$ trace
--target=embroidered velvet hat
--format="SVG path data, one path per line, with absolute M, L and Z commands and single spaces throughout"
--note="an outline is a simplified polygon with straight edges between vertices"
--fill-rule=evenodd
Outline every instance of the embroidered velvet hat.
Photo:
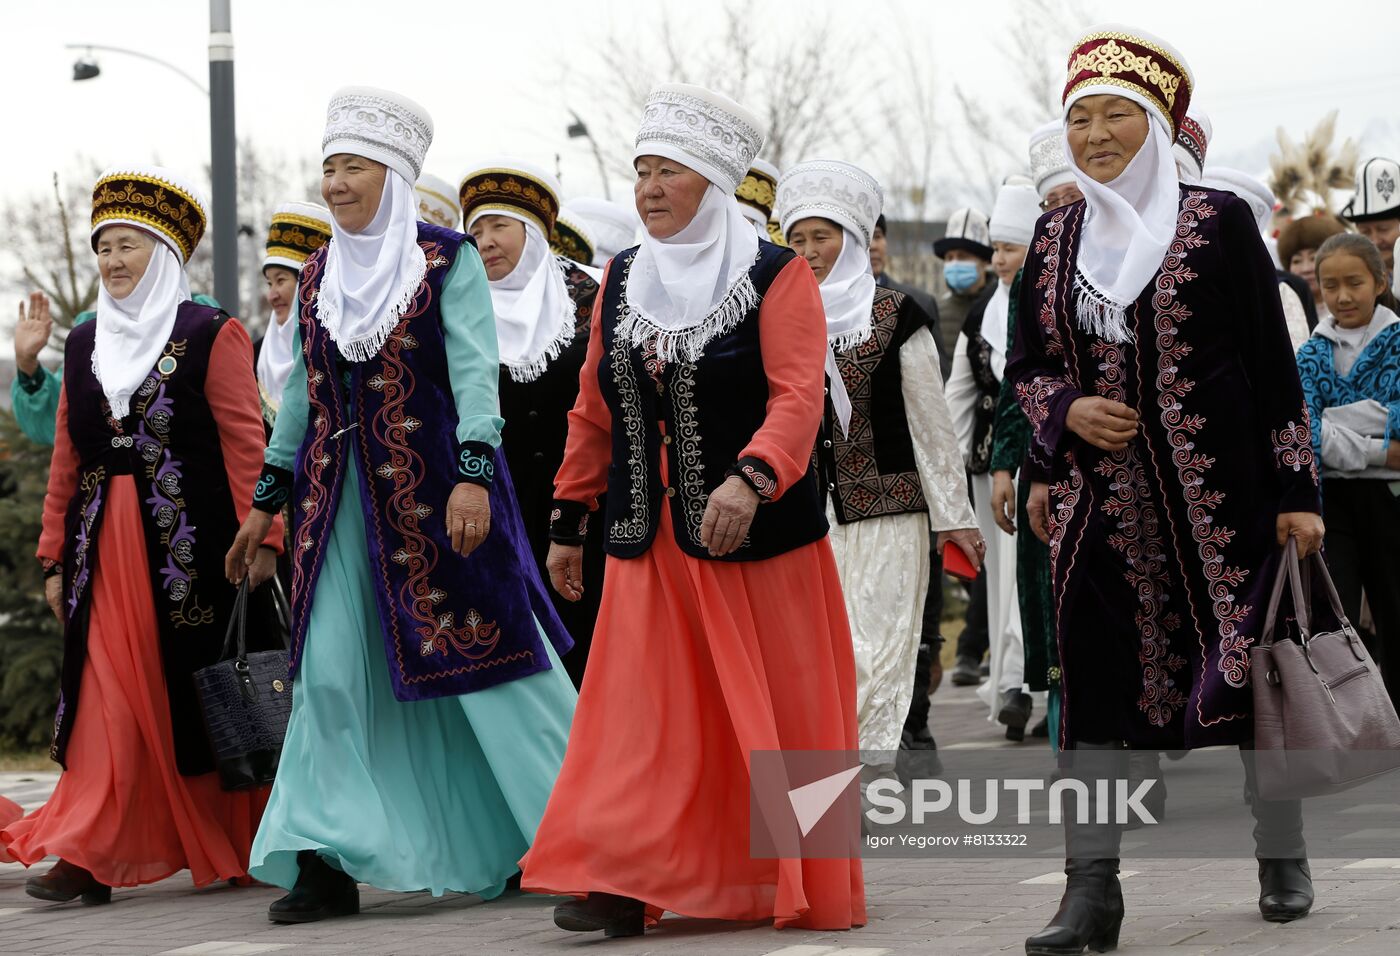
M 106 226 L 119 224 L 137 227 L 155 235 L 172 248 L 182 265 L 186 264 L 204 234 L 207 224 L 206 203 L 201 192 L 187 179 L 164 167 L 143 164 L 122 166 L 105 171 L 94 185 L 90 241 L 95 251 L 99 232 Z
M 1198 183 L 1203 173 L 1207 152 L 1213 129 L 1210 119 L 1205 113 L 1194 107 L 1185 117 L 1176 133 L 1173 149 L 1179 170 L 1188 184 Z
M 745 216 L 766 231 L 768 222 L 772 219 L 779 174 L 777 167 L 764 159 L 756 159 L 736 191 L 735 195 Z
M 1063 103 L 1066 110 L 1082 96 L 1109 93 L 1132 94 L 1158 113 L 1172 136 L 1176 135 L 1187 115 L 1194 81 L 1183 57 L 1169 44 L 1147 32 L 1114 24 L 1106 24 L 1094 28 L 1074 43 L 1069 57 Z
M 341 153 L 357 155 L 379 162 L 396 171 L 409 183 L 417 182 L 434 132 L 433 122 L 426 109 L 412 100 L 391 91 L 370 87 L 352 86 L 339 89 L 332 96 L 328 106 L 322 148 L 322 159 Z
M 987 217 L 977 210 L 969 207 L 955 210 L 949 218 L 944 236 L 933 243 L 933 250 L 940 259 L 946 257 L 947 253 L 957 249 L 966 251 L 989 263 L 993 254 Z
M 562 210 L 556 219 L 553 232 L 550 238 L 550 248 L 554 253 L 584 265 L 592 265 L 595 249 L 594 241 L 589 231 L 582 221 L 573 219 L 566 210 Z
M 1388 158 L 1372 157 L 1362 162 L 1357 169 L 1354 195 L 1342 212 L 1343 217 L 1353 222 L 1362 222 L 1400 217 L 1400 163 Z
M 449 182 L 431 174 L 423 173 L 418 179 L 414 186 L 418 207 L 418 219 L 425 222 L 445 228 L 456 230 L 460 222 L 460 210 L 456 197 L 456 191 Z
M 503 215 L 536 225 L 544 237 L 551 237 L 560 209 L 558 181 L 543 169 L 530 163 L 513 160 L 484 163 L 461 180 L 459 192 L 465 227 L 469 229 L 475 220 L 484 215 Z
M 331 213 L 322 205 L 306 202 L 288 202 L 278 206 L 271 218 L 262 267 L 279 266 L 298 272 L 308 257 L 330 240 L 332 234 Z
M 726 96 L 701 87 L 687 84 L 669 83 L 656 86 L 644 101 L 642 119 L 635 143 L 634 158 L 646 155 L 657 155 L 685 164 L 728 193 L 736 192 L 765 141 L 765 133 L 759 120 L 745 108 Z
M 1039 128 L 1031 135 L 1029 143 L 1029 154 L 1031 178 L 1040 199 L 1044 200 L 1057 187 L 1075 182 L 1064 147 L 1064 124 L 1062 120 L 1052 120 Z
M 868 247 L 883 206 L 883 193 L 879 184 L 869 173 L 849 163 L 829 160 L 817 160 L 798 164 L 783 175 L 779 182 L 777 194 L 777 213 L 784 236 L 797 221 L 810 217 L 820 217 L 833 221 L 861 239 Z

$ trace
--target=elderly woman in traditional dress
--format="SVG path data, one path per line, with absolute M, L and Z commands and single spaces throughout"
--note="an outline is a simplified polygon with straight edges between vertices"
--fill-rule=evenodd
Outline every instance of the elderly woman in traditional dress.
M 559 189 L 553 177 L 534 165 L 512 159 L 484 164 L 464 177 L 459 192 L 466 228 L 475 241 L 489 282 L 500 358 L 500 406 L 505 425 L 501 442 L 525 525 L 529 545 L 542 574 L 548 552 L 554 478 L 563 460 L 569 413 L 579 393 L 579 373 L 585 359 L 597 283 L 575 262 L 552 253 L 549 240 L 558 225 Z M 555 607 L 575 645 L 563 660 L 576 686 L 581 685 L 602 589 L 604 560 L 601 527 L 596 525 L 586 536 L 582 599 L 573 602 L 554 592 Z
M 817 446 L 820 479 L 851 627 L 857 671 L 857 714 L 862 761 L 870 768 L 892 769 L 910 702 L 929 575 L 928 535 L 931 527 L 940 546 L 950 541 L 978 566 L 985 546 L 968 498 L 962 457 L 945 400 L 937 352 L 927 315 L 904 293 L 876 286 L 868 248 L 884 199 L 878 183 L 867 172 L 848 163 L 820 160 L 798 164 L 782 176 L 777 193 L 778 213 L 789 247 L 809 263 L 819 283 L 829 346 L 827 369 L 831 398 Z
M 10 855 L 29 865 L 54 854 L 60 862 L 25 884 L 28 894 L 43 900 L 106 903 L 113 887 L 153 883 L 187 867 L 196 885 L 246 876 L 251 840 L 267 791 L 221 791 L 190 675 L 219 658 L 236 591 L 224 578 L 221 551 L 248 510 L 264 439 L 247 332 L 224 312 L 191 302 L 185 265 L 205 230 L 204 204 L 186 179 L 158 167 L 126 167 L 103 174 L 93 190 L 92 238 L 101 281 L 95 321 L 77 326 L 68 338 L 39 555 L 46 569 L 48 601 L 64 627 L 65 653 L 51 756 L 65 768 L 48 803 L 0 833 Z M 282 538 L 281 521 L 268 521 L 247 551 L 254 586 L 271 575 Z
M 1063 697 L 1061 746 L 1078 750 L 1173 749 L 1253 743 L 1249 651 L 1260 630 L 1280 546 L 1294 536 L 1303 555 L 1319 549 L 1323 532 L 1310 427 L 1270 261 L 1248 205 L 1232 194 L 1179 184 L 1170 145 L 1190 100 L 1192 77 L 1178 53 L 1151 35 L 1117 26 L 1094 29 L 1072 48 L 1064 97 L 1067 151 L 1085 199 L 1040 218 L 1024 269 L 1016 343 L 1006 370 L 1034 430 L 1031 453 L 1049 473 L 1050 548 Z M 1027 941 L 1027 953 L 1064 953 L 1115 945 L 1123 913 L 1115 827 L 1100 828 L 1090 852 L 1080 827 L 1068 826 L 1065 895 L 1051 925 Z M 1305 915 L 1313 901 L 1298 801 L 1266 801 L 1252 794 L 1263 916 L 1282 922 Z
M 329 211 L 324 207 L 313 203 L 293 201 L 281 204 L 271 217 L 262 267 L 270 313 L 264 334 L 253 346 L 261 405 L 269 436 L 274 425 L 287 379 L 296 359 L 292 347 L 297 325 L 294 306 L 300 272 L 307 258 L 330 239 L 332 230 Z
M 748 827 L 751 753 L 786 749 L 848 751 L 856 749 L 855 680 L 850 634 L 811 454 L 822 416 L 826 336 L 820 294 L 809 267 L 790 251 L 759 239 L 732 196 L 764 140 L 757 119 L 731 100 L 698 87 L 665 84 L 648 95 L 635 150 L 636 204 L 646 226 L 640 246 L 617 254 L 605 275 L 558 481 L 550 579 L 567 598 L 582 597 L 580 535 L 585 522 L 604 522 L 608 570 L 591 659 L 566 759 L 534 846 L 522 863 L 524 888 L 579 897 L 554 910 L 561 928 L 631 936 L 642 932 L 646 910 L 832 929 L 865 923 L 860 859 L 763 859 L 751 852 Z M 606 489 L 606 512 L 590 514 Z
M 432 122 L 419 105 L 388 91 L 357 87 L 338 91 L 331 100 L 323 143 L 322 194 L 334 215 L 332 240 L 304 265 L 298 296 L 299 324 L 292 367 L 250 516 L 226 558 L 229 578 L 240 578 L 250 544 L 262 538 L 273 513 L 290 500 L 295 517 L 291 667 L 296 695 L 278 776 L 252 852 L 252 874 L 292 891 L 268 910 L 276 922 L 305 922 L 358 912 L 357 880 L 385 889 L 474 892 L 490 898 L 501 893 L 531 841 L 562 757 L 576 694 L 558 659 L 569 645 L 529 555 L 499 444 L 496 334 L 485 273 L 470 240 L 458 233 L 418 221 L 413 186 L 432 135 Z

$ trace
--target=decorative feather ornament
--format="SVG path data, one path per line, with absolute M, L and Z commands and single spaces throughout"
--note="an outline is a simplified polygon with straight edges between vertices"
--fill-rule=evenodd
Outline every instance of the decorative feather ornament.
M 1335 213 L 1333 194 L 1353 190 L 1359 147 L 1350 138 L 1334 149 L 1338 110 L 1332 110 L 1296 144 L 1280 126 L 1275 134 L 1280 149 L 1269 158 L 1271 176 L 1269 185 L 1284 212 L 1295 215 L 1311 213 Z

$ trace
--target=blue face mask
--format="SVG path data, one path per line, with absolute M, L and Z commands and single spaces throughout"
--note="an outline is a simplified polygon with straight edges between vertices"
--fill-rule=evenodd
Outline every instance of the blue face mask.
M 973 262 L 963 260 L 946 263 L 944 269 L 944 278 L 950 289 L 956 292 L 966 291 L 976 284 L 981 271 L 978 265 Z

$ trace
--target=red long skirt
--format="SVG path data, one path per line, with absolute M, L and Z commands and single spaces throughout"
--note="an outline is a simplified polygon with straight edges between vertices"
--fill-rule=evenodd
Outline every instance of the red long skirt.
M 222 792 L 216 774 L 185 778 L 176 769 L 171 723 L 137 492 L 131 476 L 113 477 L 98 539 L 99 559 L 94 577 L 87 652 L 76 719 L 66 755 L 67 766 L 47 804 L 0 832 L 0 846 L 28 866 L 52 854 L 90 870 L 100 882 L 117 887 L 156 882 L 188 867 L 196 886 L 246 875 L 249 851 L 269 789 L 237 793 Z
M 643 900 L 654 918 L 664 909 L 699 918 L 760 920 L 815 929 L 848 928 L 866 923 L 861 860 L 754 859 L 749 846 L 749 754 L 765 750 L 856 750 L 855 675 L 850 633 L 834 558 L 826 538 L 769 560 L 737 563 L 697 560 L 678 549 L 668 508 L 663 507 L 655 543 L 635 559 L 608 558 L 600 613 L 563 766 L 531 849 L 522 861 L 524 889 L 575 896 L 599 890 Z

